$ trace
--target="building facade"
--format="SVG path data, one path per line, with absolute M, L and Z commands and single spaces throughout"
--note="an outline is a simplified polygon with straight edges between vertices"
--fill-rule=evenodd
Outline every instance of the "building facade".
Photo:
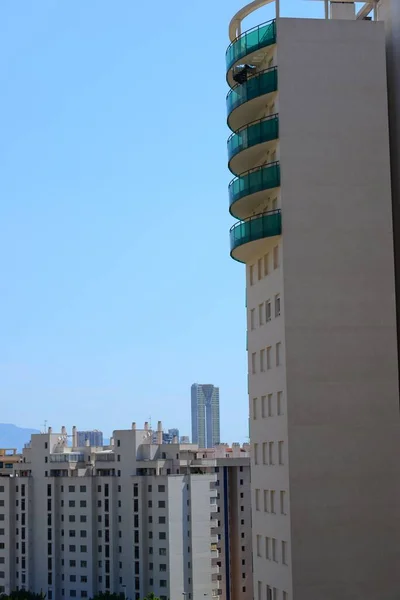
M 250 432 L 252 451 L 252 477 L 254 592 L 256 600 L 304 600 L 397 599 L 400 587 L 400 427 L 388 100 L 385 36 L 391 35 L 391 73 L 399 74 L 400 24 L 399 2 L 381 2 L 396 20 L 385 34 L 385 23 L 377 21 L 380 6 L 370 2 L 357 13 L 354 2 L 325 2 L 325 19 L 280 18 L 278 0 L 275 19 L 242 33 L 241 20 L 272 0 L 258 0 L 239 11 L 230 22 L 230 45 L 227 51 L 228 124 L 233 133 L 228 141 L 229 167 L 234 176 L 229 188 L 230 213 L 239 220 L 231 229 L 231 256 L 245 265 Z
M 65 428 L 59 433 L 35 434 L 11 468 L 0 473 L 0 591 L 7 593 L 16 589 L 27 589 L 37 592 L 44 591 L 49 599 L 89 598 L 100 592 L 116 592 L 136 600 L 153 591 L 162 600 L 184 596 L 191 600 L 204 600 L 204 596 L 227 600 L 252 599 L 251 521 L 250 506 L 250 461 L 247 447 L 221 446 L 211 450 L 201 450 L 196 445 L 152 444 L 152 433 L 147 424 L 140 430 L 133 424 L 132 429 L 115 431 L 109 447 L 70 446 Z
M 211 384 L 193 384 L 191 388 L 191 408 L 192 430 L 192 442 L 199 445 L 202 448 L 211 448 L 220 442 L 220 419 L 219 396 L 219 388 Z

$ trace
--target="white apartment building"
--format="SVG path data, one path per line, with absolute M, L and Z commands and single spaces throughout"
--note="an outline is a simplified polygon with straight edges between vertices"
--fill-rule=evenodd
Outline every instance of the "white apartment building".
M 234 177 L 229 187 L 230 213 L 239 220 L 231 229 L 231 257 L 246 265 L 246 294 L 253 521 L 254 592 L 256 600 L 398 600 L 400 592 L 400 426 L 392 206 L 400 235 L 399 169 L 400 143 L 400 1 L 366 2 L 361 8 L 352 1 L 325 1 L 325 19 L 281 18 L 279 0 L 256 0 L 235 14 L 229 29 L 231 43 L 227 50 L 228 124 L 233 133 L 228 141 L 229 167 Z M 276 10 L 276 18 L 242 33 L 242 20 L 263 5 L 271 4 Z M 400 255 L 397 251 L 398 273 L 400 277 Z M 391 103 L 388 112 L 388 87 Z
M 109 447 L 77 447 L 76 427 L 69 437 L 64 427 L 60 433 L 35 434 L 14 466 L 0 473 L 0 591 L 7 593 L 16 589 L 43 590 L 49 600 L 88 598 L 99 592 L 117 592 L 136 600 L 153 591 L 162 600 L 185 597 L 189 600 L 221 599 L 226 600 L 252 599 L 252 573 L 250 491 L 250 461 L 247 447 L 221 445 L 211 450 L 202 450 L 191 444 L 152 444 L 153 434 L 146 423 L 144 429 L 138 429 L 134 423 L 131 429 L 115 431 Z M 160 422 L 157 430 L 162 440 L 162 427 Z

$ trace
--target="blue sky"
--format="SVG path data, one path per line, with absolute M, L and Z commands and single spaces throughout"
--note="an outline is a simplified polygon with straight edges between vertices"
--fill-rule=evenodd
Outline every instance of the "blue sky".
M 201 2 L 109 0 L 25 0 L 0 3 L 0 109 L 1 129 L 0 158 L 0 377 L 1 421 L 40 428 L 45 420 L 57 430 L 61 425 L 100 428 L 107 433 L 150 418 L 190 434 L 190 385 L 194 382 L 220 385 L 222 437 L 226 442 L 247 439 L 247 385 L 246 381 L 244 268 L 230 259 L 228 231 L 233 221 L 228 213 L 226 144 L 225 103 L 226 87 L 224 66 L 228 21 L 243 4 L 243 0 L 205 0 Z M 321 3 L 282 0 L 283 15 L 314 16 L 321 14 Z M 268 6 L 257 19 L 267 20 L 272 12 Z

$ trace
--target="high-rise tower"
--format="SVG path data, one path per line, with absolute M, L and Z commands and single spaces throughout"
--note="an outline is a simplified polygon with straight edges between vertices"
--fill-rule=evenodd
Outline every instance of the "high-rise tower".
M 219 388 L 211 384 L 193 384 L 191 387 L 191 407 L 192 429 L 192 442 L 204 448 L 209 448 L 213 447 L 220 442 L 220 426 L 219 403 Z
M 242 33 L 241 21 L 253 11 L 273 0 L 256 0 L 236 14 L 230 25 L 231 43 L 227 51 L 228 125 L 233 132 L 228 141 L 229 167 L 234 176 L 229 188 L 229 212 L 239 220 L 231 229 L 231 257 L 246 265 L 250 431 L 252 450 L 252 479 L 254 579 L 255 600 L 303 600 L 398 599 L 400 585 L 400 428 L 388 101 L 384 23 L 378 21 L 379 5 L 371 1 L 358 11 L 353 1 L 325 1 L 325 19 L 280 18 L 278 0 L 275 19 Z M 392 32 L 390 39 L 400 41 L 400 31 Z M 382 0 L 389 11 L 390 0 Z M 392 123 L 400 121 L 392 112 Z

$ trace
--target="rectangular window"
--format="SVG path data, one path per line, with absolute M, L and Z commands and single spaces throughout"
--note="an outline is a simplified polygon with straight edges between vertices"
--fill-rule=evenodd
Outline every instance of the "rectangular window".
M 280 510 L 281 514 L 285 515 L 286 513 L 286 506 L 285 508 L 286 500 L 286 494 L 284 490 L 280 491 Z
M 267 560 L 270 560 L 270 539 L 269 537 L 265 537 L 265 556 Z
M 165 540 L 166 538 L 166 532 L 159 532 L 159 539 L 161 540 Z
M 271 369 L 271 346 L 270 346 L 266 348 L 267 364 L 267 369 Z
M 277 540 L 274 538 L 272 538 L 272 560 L 275 562 L 277 562 Z
M 263 372 L 265 371 L 265 349 L 261 349 L 260 354 L 260 371 Z
M 165 501 L 158 501 L 158 508 L 165 508 L 166 504 Z
M 259 511 L 260 509 L 259 505 L 260 503 L 260 491 L 261 490 L 257 489 L 255 491 L 255 501 L 256 511 Z
M 266 397 L 265 395 L 261 397 L 261 413 L 262 418 L 265 418 L 267 413 L 266 412 Z
M 251 370 L 252 374 L 256 374 L 256 354 L 254 351 L 251 356 Z
M 257 588 L 257 600 L 262 600 L 262 582 L 260 581 L 258 581 Z
M 268 394 L 268 417 L 272 417 L 273 415 L 273 394 Z
M 278 444 L 278 455 L 279 465 L 283 465 L 284 463 L 284 443 L 283 441 L 279 441 Z
M 254 285 L 254 265 L 250 265 L 249 270 L 249 276 L 250 286 Z
M 254 443 L 254 462 L 256 466 L 258 463 L 258 444 L 256 443 Z
M 280 296 L 278 293 L 275 297 L 275 317 L 276 317 L 280 316 L 281 312 L 281 305 Z
M 265 254 L 263 258 L 264 268 L 264 276 L 267 276 L 269 271 L 269 253 Z
M 282 563 L 286 565 L 288 564 L 287 561 L 287 543 L 286 541 L 282 541 L 282 549 L 281 547 L 282 553 Z
M 266 322 L 270 321 L 271 319 L 271 301 L 269 300 L 267 300 L 265 304 L 265 314 Z
M 263 267 L 262 260 L 260 257 L 257 262 L 257 268 L 258 280 L 260 280 L 262 279 Z
M 166 580 L 160 580 L 160 587 L 165 588 L 167 587 L 167 583 Z
M 278 600 L 278 592 L 277 588 L 274 587 L 273 590 L 273 600 Z
M 262 326 L 264 323 L 264 303 L 260 304 L 259 305 L 258 309 L 259 315 L 259 326 Z
M 269 465 L 274 465 L 274 442 L 269 442 L 268 461 Z
M 166 517 L 164 516 L 159 516 L 158 521 L 159 524 L 165 524 L 166 522 Z
M 268 444 L 267 442 L 263 442 L 262 447 L 263 463 L 264 465 L 268 465 Z
M 261 557 L 261 537 L 262 536 L 258 535 L 256 537 L 256 544 L 257 556 L 260 557 Z
M 273 263 L 274 269 L 277 269 L 279 266 L 279 246 L 275 246 L 273 250 Z
M 70 508 L 74 508 L 75 506 L 75 501 L 73 500 L 69 500 L 69 506 Z
M 283 600 L 288 600 L 289 596 L 288 598 L 288 593 L 285 591 L 283 591 Z
M 71 493 L 75 492 L 75 486 L 73 485 L 69 485 L 68 490 Z
M 272 490 L 270 492 L 270 512 L 273 514 L 275 514 L 275 492 L 276 491 Z
M 80 492 L 82 493 L 86 493 L 86 487 L 85 485 L 81 485 L 80 488 Z
M 158 492 L 161 493 L 165 492 L 165 485 L 158 485 Z
M 264 512 L 268 513 L 269 511 L 269 490 L 264 490 Z
M 284 414 L 283 401 L 283 392 L 281 391 L 280 390 L 277 394 L 277 414 L 281 416 L 282 415 Z
M 255 329 L 255 309 L 251 309 L 250 312 L 250 329 L 253 330 Z
M 253 398 L 253 419 L 256 420 L 257 418 L 257 398 Z
M 276 366 L 280 366 L 281 364 L 281 344 L 279 341 L 276 345 Z

